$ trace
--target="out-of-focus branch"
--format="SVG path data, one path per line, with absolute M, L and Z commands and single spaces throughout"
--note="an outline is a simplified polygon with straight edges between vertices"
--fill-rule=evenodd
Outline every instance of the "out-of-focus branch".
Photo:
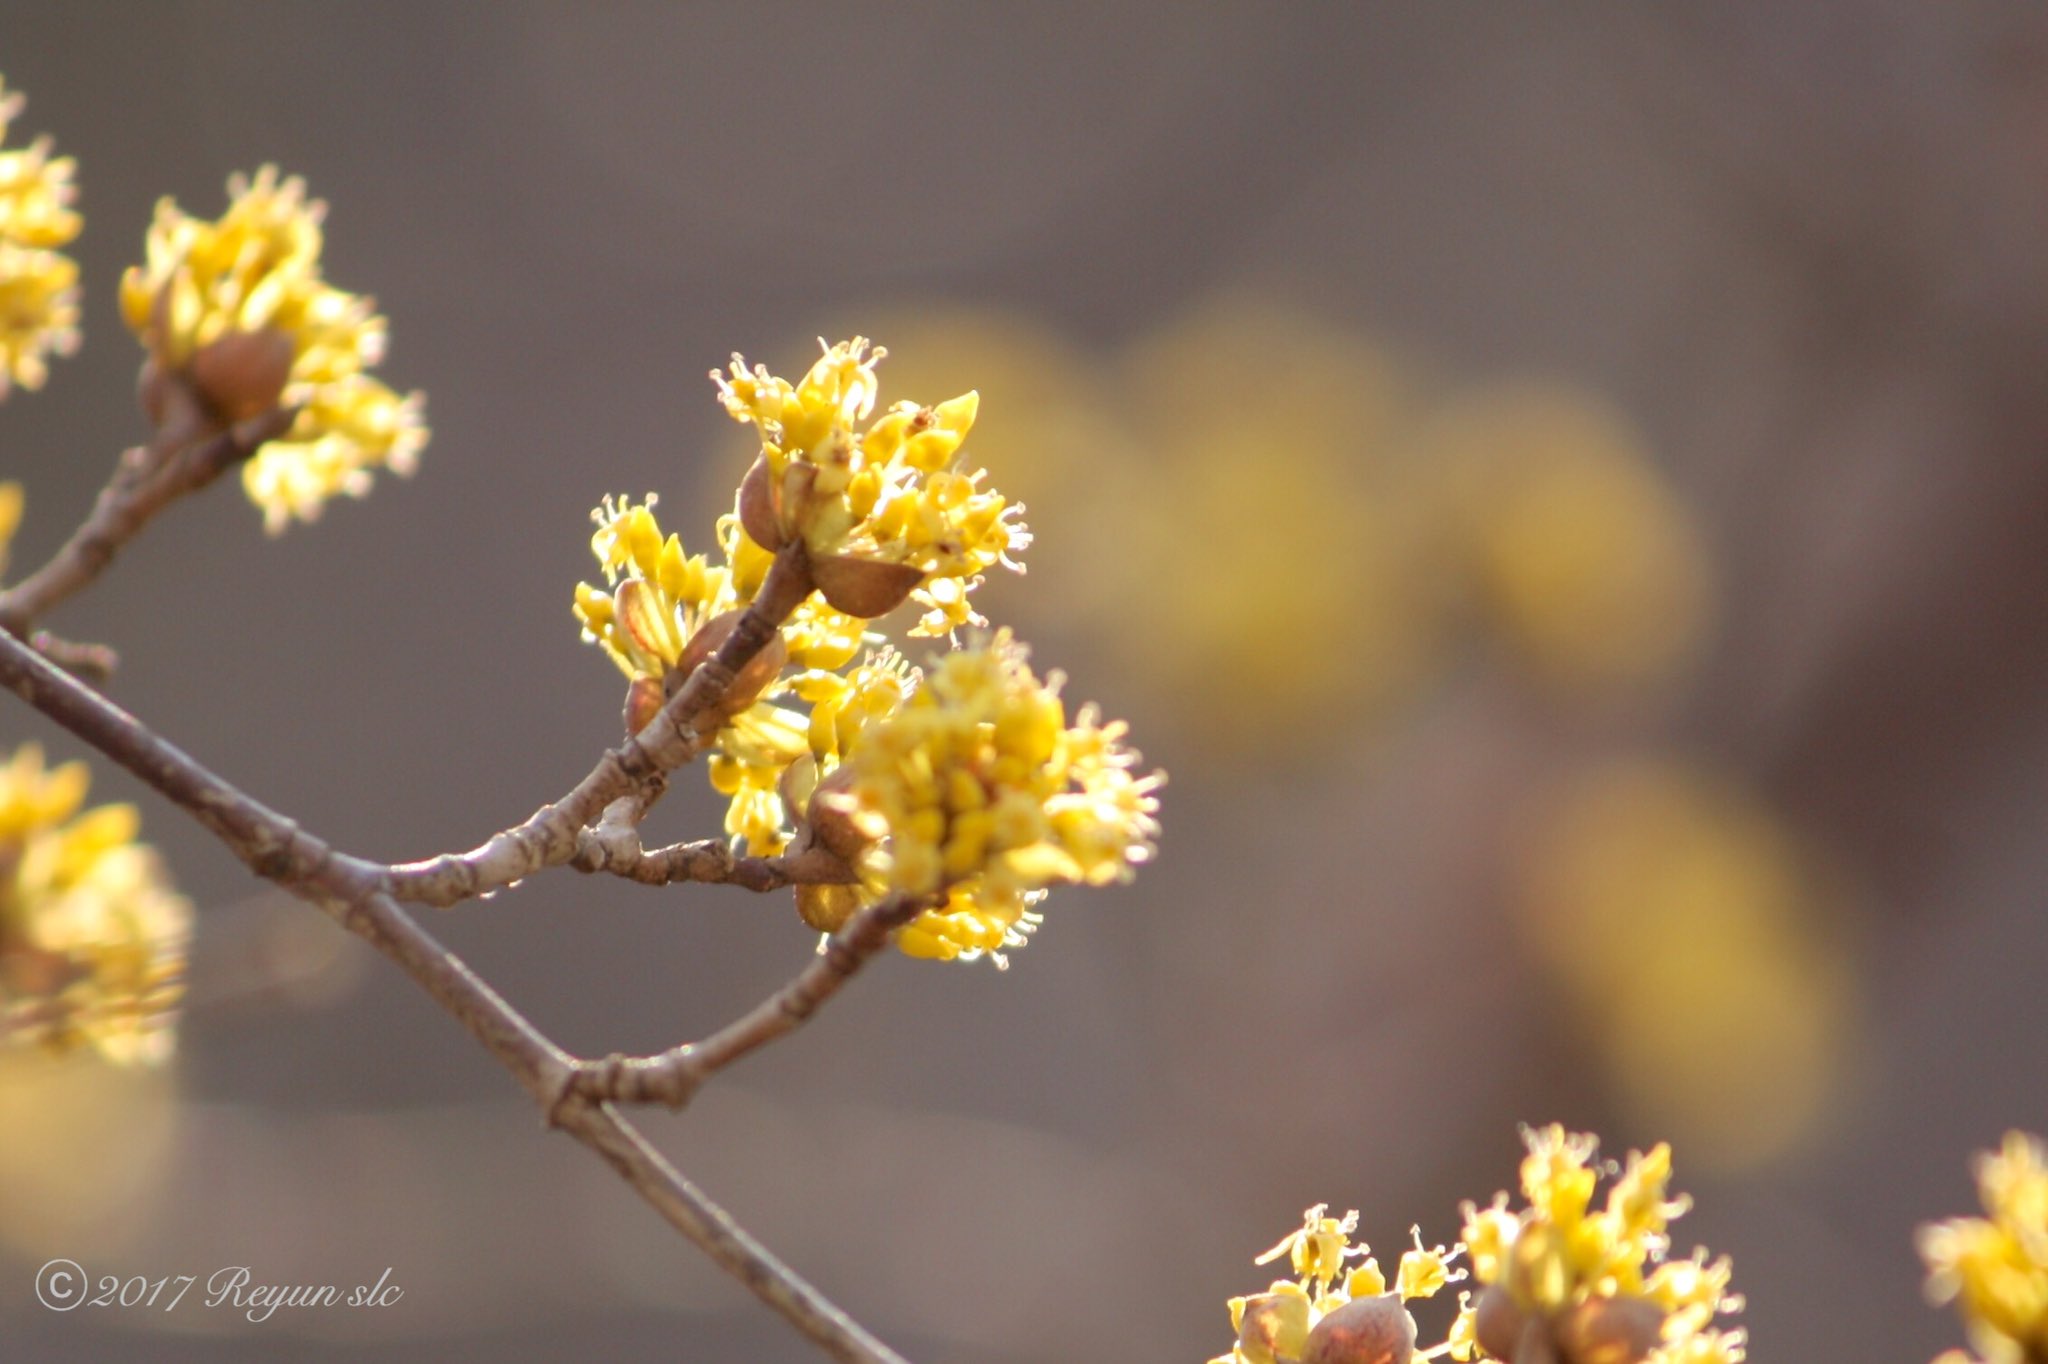
M 30 647 L 59 667 L 94 685 L 102 685 L 110 679 L 119 666 L 118 654 L 107 645 L 67 640 L 46 630 L 35 630 L 27 637 Z
M 587 1067 L 563 1052 L 410 918 L 384 888 L 388 869 L 341 855 L 216 775 L 6 632 L 0 632 L 0 682 L 199 820 L 256 873 L 312 904 L 398 965 L 504 1065 L 559 1126 L 595 1151 L 668 1222 L 832 1357 L 864 1364 L 903 1364 L 897 1356 L 738 1227 L 727 1214 L 663 1160 L 639 1133 L 577 1082 Z M 807 982 L 819 969 L 815 965 L 769 1004 L 712 1038 L 722 1064 L 794 1027 L 887 938 L 877 919 L 841 949 L 832 980 Z M 753 1021 L 772 1004 L 789 1015 L 782 1020 Z M 716 684 L 700 689 L 701 706 L 716 698 Z
M 743 1016 L 700 1042 L 684 1044 L 653 1056 L 633 1057 L 616 1054 L 601 1061 L 577 1063 L 563 1094 L 595 1101 L 662 1104 L 674 1109 L 683 1107 L 707 1078 L 763 1046 L 799 1028 L 887 943 L 890 935 L 932 904 L 929 897 L 897 894 L 861 910 L 823 944 L 817 957 L 790 981 Z
M 209 436 L 183 421 L 151 443 L 126 450 L 87 518 L 47 563 L 0 595 L 0 629 L 19 635 L 56 605 L 94 582 L 119 553 L 157 514 L 178 498 L 208 485 L 228 469 L 248 458 L 258 447 L 288 430 L 297 416 L 297 408 L 277 409 Z

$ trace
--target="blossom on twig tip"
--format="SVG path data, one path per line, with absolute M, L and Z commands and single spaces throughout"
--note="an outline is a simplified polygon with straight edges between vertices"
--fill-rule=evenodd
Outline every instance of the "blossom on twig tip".
M 984 473 L 958 470 L 958 452 L 978 413 L 979 395 L 972 391 L 931 408 L 900 401 L 863 429 L 879 394 L 874 366 L 887 352 L 860 337 L 831 346 L 796 385 L 734 355 L 729 372 L 712 371 L 722 402 L 733 419 L 754 425 L 761 438 L 760 456 L 741 489 L 740 516 L 748 536 L 770 551 L 793 539 L 804 543 L 818 588 L 834 607 L 865 617 L 880 616 L 911 596 L 927 609 L 912 634 L 943 635 L 968 624 L 986 624 L 969 605 L 969 594 L 992 566 L 1019 567 L 1012 557 L 1031 541 L 1018 506 L 982 484 Z
M 304 181 L 266 165 L 252 177 L 237 174 L 228 180 L 229 207 L 216 222 L 190 217 L 168 198 L 160 201 L 146 241 L 146 263 L 127 270 L 119 292 L 124 321 L 150 351 L 143 396 L 154 420 L 164 421 L 165 383 L 181 382 L 201 401 L 210 420 L 224 426 L 277 409 L 297 409 L 291 429 L 263 446 L 243 465 L 244 490 L 264 512 L 266 529 L 278 533 L 293 519 L 313 520 L 334 495 L 365 496 L 378 466 L 409 475 L 427 438 L 421 394 L 400 395 L 366 372 L 382 360 L 388 329 L 370 299 L 333 287 L 321 275 L 323 201 L 306 199 Z

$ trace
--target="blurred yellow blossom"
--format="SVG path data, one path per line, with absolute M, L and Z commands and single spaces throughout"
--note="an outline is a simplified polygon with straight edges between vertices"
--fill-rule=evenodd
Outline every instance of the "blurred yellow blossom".
M 863 428 L 878 398 L 875 364 L 887 353 L 859 337 L 824 348 L 824 354 L 795 386 L 734 355 L 729 373 L 712 372 L 728 414 L 755 427 L 761 439 L 760 458 L 741 489 L 740 518 L 749 537 L 770 551 L 793 539 L 803 542 L 817 588 L 833 607 L 864 617 L 883 615 L 909 596 L 928 608 L 912 634 L 944 635 L 965 624 L 986 623 L 969 606 L 968 595 L 991 566 L 1019 567 L 1010 556 L 1030 543 L 1019 507 L 981 484 L 985 474 L 958 469 L 958 452 L 976 417 L 980 397 L 973 390 L 933 407 L 900 401 Z
M 1463 1304 L 1450 1353 L 1458 1360 L 1556 1358 L 1563 1364 L 1735 1364 L 1745 1358 L 1745 1334 L 1719 1325 L 1718 1317 L 1741 1310 L 1741 1299 L 1727 1292 L 1732 1268 L 1726 1257 L 1710 1263 L 1704 1249 L 1683 1260 L 1669 1260 L 1668 1223 L 1688 1210 L 1690 1200 L 1667 1195 L 1671 1155 L 1667 1145 L 1631 1155 L 1623 1168 L 1596 1163 L 1597 1140 L 1555 1126 L 1523 1130 L 1527 1153 L 1520 1170 L 1525 1207 L 1511 1210 L 1508 1194 L 1499 1193 L 1488 1207 L 1464 1204 L 1464 1236 L 1479 1294 Z M 1612 1179 L 1604 1207 L 1593 1204 L 1601 1175 Z
M 1021 945 L 1038 918 L 1032 907 L 1053 884 L 1103 885 L 1124 879 L 1152 853 L 1160 775 L 1135 775 L 1138 755 L 1125 745 L 1122 722 L 1105 723 L 1087 706 L 1068 724 L 1057 673 L 1043 683 L 1028 669 L 1025 651 L 1006 630 L 991 639 L 954 651 L 934 663 L 908 701 L 863 729 L 846 760 L 846 785 L 831 798 L 871 842 L 861 861 L 872 885 L 916 895 L 946 892 L 946 902 L 914 919 L 898 936 L 899 947 L 915 956 L 971 959 Z
M 1449 541 L 1482 614 L 1537 677 L 1568 692 L 1600 694 L 1654 683 L 1671 677 L 1698 652 L 1713 614 L 1712 581 L 1699 533 L 1624 419 L 1588 394 L 1563 387 L 1511 384 L 1476 390 L 1434 416 L 1417 438 L 1418 450 L 1444 489 Z
M 290 430 L 260 448 L 244 465 L 244 487 L 274 534 L 295 518 L 313 520 L 331 496 L 364 496 L 377 466 L 409 474 L 427 437 L 421 395 L 401 396 L 366 373 L 383 358 L 387 327 L 371 300 L 327 285 L 320 264 L 324 202 L 306 199 L 304 182 L 266 165 L 252 178 L 237 174 L 228 181 L 229 207 L 217 222 L 192 218 L 168 198 L 160 201 L 147 240 L 147 264 L 127 270 L 120 295 L 123 318 L 148 349 L 155 374 L 144 386 L 154 419 L 165 420 L 164 383 L 179 382 L 199 400 L 210 423 L 234 423 L 280 408 L 298 411 Z
M 2048 1151 L 2039 1137 L 2009 1131 L 1999 1152 L 1980 1154 L 1974 1166 L 1981 1203 L 1989 1218 L 1957 1218 L 1920 1228 L 1917 1247 L 1929 1270 L 1927 1288 L 1933 1302 L 1957 1301 L 1973 1346 L 1988 1364 L 2035 1364 L 2048 1358 Z M 1943 1355 L 1938 1364 L 1967 1364 L 1960 1351 Z
M 0 1244 L 37 1262 L 64 1244 L 73 1256 L 131 1254 L 176 1186 L 180 1144 L 189 1132 L 175 1067 L 126 1067 L 86 1064 L 39 1049 L 0 1046 L 0 1203 L 8 1212 L 0 1221 Z
M 1229 1299 L 1228 1307 L 1236 1340 L 1231 1351 L 1209 1364 L 1349 1364 L 1353 1361 L 1404 1364 L 1413 1357 L 1417 1326 L 1403 1304 L 1431 1297 L 1466 1274 L 1450 1267 L 1463 1251 L 1463 1246 L 1425 1246 L 1418 1227 L 1411 1230 L 1414 1246 L 1401 1255 L 1392 1288 L 1367 1244 L 1351 1242 L 1360 1218 L 1355 1210 L 1335 1219 L 1321 1203 L 1305 1211 L 1302 1226 L 1253 1261 L 1262 1265 L 1287 1256 L 1295 1278 L 1273 1282 L 1265 1293 Z M 1447 1352 L 1447 1343 L 1424 1352 L 1423 1358 Z
M 0 482 L 0 577 L 5 575 L 12 538 L 19 525 L 24 503 L 23 490 L 18 482 Z
M 38 1045 L 61 1054 L 89 1044 L 110 1060 L 125 1063 L 161 1061 L 172 1049 L 174 1008 L 180 996 L 190 920 L 189 905 L 171 890 L 153 850 L 135 843 L 137 813 L 128 805 L 103 806 L 79 815 L 89 779 L 82 763 L 71 763 L 46 771 L 40 749 L 28 744 L 0 772 L 0 1042 Z
M 75 196 L 73 159 L 50 157 L 50 140 L 44 136 L 19 149 L 0 146 L 0 401 L 14 384 L 35 391 L 48 379 L 48 355 L 72 355 L 79 345 L 78 269 L 74 260 L 58 251 L 78 235 L 82 220 L 70 206 Z M 23 106 L 22 96 L 7 92 L 0 82 L 0 143 L 4 143 L 10 122 Z
M 1855 1031 L 1855 977 L 1795 841 L 1772 814 L 1738 789 L 1673 759 L 1642 758 L 1605 764 L 1544 795 L 1531 827 L 1516 910 L 1526 940 L 1593 1040 L 1619 1097 L 1647 1124 L 1674 1133 L 1701 1160 L 1723 1168 L 1748 1165 L 1782 1152 L 1815 1130 L 1847 1068 Z
M 1097 503 L 1095 609 L 1104 639 L 1136 675 L 1151 682 L 1165 706 L 1206 745 L 1226 745 L 1269 759 L 1276 750 L 1329 744 L 1333 730 L 1369 730 L 1428 677 L 1440 660 L 1448 615 L 1424 480 L 1401 444 L 1416 401 L 1414 382 L 1391 354 L 1350 331 L 1270 302 L 1227 296 L 1206 302 L 1133 345 L 1122 360 L 1118 399 L 1149 455 L 1143 464 L 1095 474 L 1087 495 Z M 1326 723 L 1302 725 L 1304 712 L 1326 716 Z

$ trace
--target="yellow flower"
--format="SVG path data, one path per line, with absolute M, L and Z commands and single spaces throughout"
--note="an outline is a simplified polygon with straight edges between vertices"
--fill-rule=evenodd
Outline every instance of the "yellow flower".
M 867 726 L 894 713 L 915 690 L 921 675 L 894 648 L 885 647 L 845 673 L 815 670 L 794 680 L 794 691 L 811 704 L 808 736 L 811 754 L 822 773 L 830 773 L 858 743 Z
M 65 246 L 79 234 L 83 219 L 70 206 L 75 197 L 75 161 L 70 157 L 51 158 L 51 139 L 42 136 L 24 148 L 0 151 L 0 237 L 23 246 L 54 248 Z M 0 108 L 19 108 L 18 97 L 0 95 Z M 5 120 L 0 118 L 0 136 L 4 136 Z
M 1987 1218 L 1958 1218 L 1921 1228 L 1917 1246 L 1929 1270 L 1927 1289 L 1933 1302 L 1957 1301 L 1973 1345 L 1989 1364 L 2030 1364 L 2048 1358 L 2048 1153 L 2039 1137 L 2009 1131 L 1999 1152 L 1982 1154 L 1976 1162 L 1976 1177 Z
M 1016 569 L 1011 554 L 1030 543 L 1017 506 L 980 484 L 984 474 L 956 469 L 958 452 L 977 415 L 979 397 L 972 391 L 931 408 L 900 401 L 863 429 L 878 397 L 874 366 L 887 353 L 858 338 L 831 347 L 795 386 L 735 354 L 729 373 L 712 372 L 723 403 L 733 419 L 756 426 L 762 443 L 759 460 L 742 488 L 740 515 L 749 537 L 770 550 L 795 539 L 804 543 L 819 590 L 834 607 L 862 616 L 882 615 L 910 595 L 928 609 L 912 634 L 943 635 L 965 624 L 985 624 L 970 608 L 968 594 L 996 563 Z
M 1263 1265 L 1287 1255 L 1296 1278 L 1274 1282 L 1266 1293 L 1230 1300 L 1228 1305 L 1237 1340 L 1232 1350 L 1209 1364 L 1287 1364 L 1322 1350 L 1331 1358 L 1366 1358 L 1354 1349 L 1362 1338 L 1384 1343 L 1389 1328 L 1412 1344 L 1416 1327 L 1399 1304 L 1431 1297 L 1466 1274 L 1449 1267 L 1464 1247 L 1424 1246 L 1419 1228 L 1411 1229 L 1414 1247 L 1403 1254 L 1392 1291 L 1366 1243 L 1351 1243 L 1360 1215 L 1353 1210 L 1340 1219 L 1326 1216 L 1328 1205 L 1318 1204 L 1305 1211 L 1302 1226 L 1253 1261 Z M 1341 1332 L 1355 1345 L 1351 1353 L 1336 1352 L 1337 1341 L 1323 1339 Z M 1425 1351 L 1425 1357 L 1446 1352 L 1448 1344 Z M 1362 1261 L 1347 1272 L 1346 1261 Z M 1370 1356 L 1407 1359 L 1410 1355 Z
M 653 511 L 653 495 L 638 504 L 611 497 L 592 515 L 597 527 L 591 543 L 610 590 L 579 583 L 573 607 L 587 641 L 599 644 L 629 678 L 625 725 L 629 733 L 639 731 L 733 627 L 742 606 L 732 569 L 686 553 L 677 535 L 663 535 Z M 807 749 L 805 717 L 772 704 L 789 651 L 786 639 L 764 649 L 734 681 L 716 717 L 719 723 L 707 769 L 713 787 L 729 799 L 726 830 L 758 852 L 779 852 L 786 841 L 784 809 L 777 789 L 782 772 Z
M 377 466 L 408 475 L 427 436 L 419 393 L 402 397 L 365 372 L 383 359 L 387 326 L 369 299 L 327 285 L 320 267 L 324 202 L 306 199 L 304 182 L 265 165 L 252 179 L 238 174 L 228 180 L 229 207 L 217 222 L 191 218 L 168 199 L 160 201 L 147 240 L 146 265 L 129 268 L 120 287 L 123 318 L 148 349 L 160 383 L 175 375 L 204 406 L 210 420 L 231 424 L 279 408 L 298 409 L 294 423 L 283 436 L 266 444 L 244 465 L 244 489 L 265 514 L 266 529 L 276 534 L 295 517 L 311 521 L 333 495 L 363 496 Z M 162 392 L 145 388 L 155 416 L 162 420 Z
M 1564 1358 L 1610 1357 L 1648 1364 L 1732 1364 L 1745 1358 L 1743 1331 L 1717 1329 L 1716 1317 L 1739 1310 L 1742 1301 L 1729 1293 L 1730 1265 L 1725 1257 L 1709 1264 L 1703 1250 L 1684 1260 L 1668 1261 L 1668 1222 L 1688 1210 L 1688 1199 L 1667 1197 L 1670 1150 L 1661 1144 L 1646 1154 L 1632 1153 L 1622 1170 L 1596 1164 L 1597 1140 L 1556 1126 L 1523 1130 L 1528 1153 L 1520 1169 L 1525 1208 L 1514 1212 L 1504 1192 L 1485 1208 L 1464 1204 L 1464 1240 L 1470 1251 L 1473 1277 L 1483 1288 L 1476 1302 L 1465 1304 L 1450 1349 L 1456 1359 L 1509 1359 L 1524 1331 L 1541 1329 Z M 1601 1174 L 1614 1175 L 1604 1206 L 1593 1203 Z
M 1125 746 L 1122 722 L 1102 723 L 1091 706 L 1068 724 L 1057 673 L 1043 684 L 1029 671 L 1025 650 L 1004 630 L 985 643 L 954 651 L 935 664 L 908 702 L 863 730 L 847 761 L 850 781 L 835 799 L 875 843 L 864 862 L 875 884 L 917 896 L 945 892 L 947 902 L 912 921 L 899 936 L 899 946 L 913 955 L 971 959 L 1021 945 L 1038 918 L 1030 908 L 1052 884 L 1104 885 L 1125 879 L 1154 849 L 1159 774 L 1134 775 L 1138 755 Z
M 586 639 L 600 644 L 630 679 L 662 677 L 678 665 L 687 643 L 711 617 L 736 605 L 729 570 L 711 565 L 705 555 L 687 556 L 677 535 L 663 536 L 653 511 L 657 500 L 651 493 L 641 504 L 610 496 L 591 516 L 597 527 L 591 544 L 611 591 L 579 583 L 574 608 Z
M 1357 1229 L 1360 1214 L 1355 1210 L 1348 1211 L 1342 1219 L 1326 1216 L 1328 1204 L 1317 1204 L 1305 1211 L 1302 1226 L 1254 1259 L 1254 1264 L 1267 1264 L 1283 1255 L 1288 1256 L 1295 1275 L 1305 1287 L 1315 1285 L 1325 1292 L 1342 1271 L 1344 1259 L 1366 1255 L 1368 1246 L 1350 1244 L 1350 1237 Z
M 19 482 L 0 482 L 0 575 L 4 575 L 8 560 L 8 553 L 13 535 L 19 524 L 23 507 L 23 492 Z
M 48 378 L 48 355 L 69 356 L 78 349 L 77 267 L 70 258 L 58 252 L 23 248 L 0 240 L 0 400 L 16 384 L 31 391 L 41 388 Z
M 113 804 L 78 815 L 89 782 L 84 766 L 75 762 L 45 771 L 41 750 L 28 744 L 0 769 L 0 1042 L 37 1044 L 59 1054 L 89 1044 L 110 1060 L 123 1063 L 162 1061 L 171 1051 L 174 1008 L 180 995 L 190 920 L 189 904 L 171 890 L 153 850 L 133 842 L 138 823 L 133 807 Z
M 1430 422 L 1417 443 L 1443 483 L 1448 538 L 1475 599 L 1518 660 L 1555 689 L 1596 699 L 1654 686 L 1680 675 L 1697 655 L 1711 627 L 1716 601 L 1712 570 L 1699 529 L 1625 417 L 1586 394 L 1567 389 L 1515 383 L 1482 390 L 1456 400 Z
M 75 196 L 73 159 L 50 157 L 50 140 L 45 136 L 20 149 L 0 149 L 0 401 L 16 383 L 26 390 L 39 389 L 48 378 L 47 356 L 74 354 L 79 344 L 78 269 L 73 259 L 57 251 L 78 235 L 82 220 L 70 206 Z M 0 141 L 24 101 L 0 88 Z

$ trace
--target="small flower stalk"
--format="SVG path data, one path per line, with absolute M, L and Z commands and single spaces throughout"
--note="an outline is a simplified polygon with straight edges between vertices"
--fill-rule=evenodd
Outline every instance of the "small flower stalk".
M 14 388 L 38 390 L 48 381 L 50 357 L 73 355 L 80 344 L 78 264 L 61 250 L 79 234 L 83 222 L 73 207 L 75 162 L 70 157 L 52 157 L 49 137 L 39 137 L 22 147 L 7 147 L 9 126 L 24 106 L 23 97 L 0 86 L 0 401 Z
M 2048 1149 L 2039 1137 L 2016 1131 L 2007 1134 L 1999 1151 L 1978 1156 L 1975 1173 L 1985 1217 L 1957 1218 L 1922 1227 L 1917 1238 L 1920 1255 L 1928 1268 L 1927 1291 L 1933 1303 L 1956 1303 L 1975 1353 L 1952 1351 L 1942 1354 L 1935 1364 L 2048 1364 Z
M 1451 1335 L 1453 1360 L 1499 1360 L 1511 1364 L 1736 1364 L 1745 1358 L 1745 1332 L 1721 1326 L 1720 1317 L 1740 1310 L 1742 1300 L 1728 1292 L 1732 1266 L 1726 1257 L 1710 1262 L 1704 1249 L 1685 1259 L 1669 1260 L 1669 1223 L 1690 1208 L 1689 1199 L 1669 1197 L 1670 1149 L 1661 1143 L 1646 1154 L 1632 1153 L 1624 1167 L 1596 1163 L 1597 1140 L 1554 1125 L 1523 1132 L 1528 1152 L 1520 1168 L 1525 1207 L 1512 1209 L 1504 1192 L 1485 1208 L 1466 1203 L 1464 1233 L 1478 1294 L 1466 1302 Z M 1592 1201 L 1603 1173 L 1612 1179 L 1604 1207 Z
M 217 221 L 193 218 L 166 197 L 158 205 L 143 265 L 129 268 L 119 295 L 124 319 L 148 352 L 141 383 L 141 399 L 162 440 L 177 443 L 288 411 L 293 419 L 282 435 L 266 442 L 243 465 L 243 486 L 275 534 L 295 520 L 313 521 L 332 496 L 364 497 L 377 467 L 409 475 L 427 438 L 421 394 L 401 396 L 368 373 L 384 356 L 388 327 L 370 299 L 328 285 L 321 270 L 325 203 L 307 199 L 304 182 L 267 165 L 251 177 L 237 174 L 228 180 L 229 207 Z
M 1263 1265 L 1287 1257 L 1295 1277 L 1275 1281 L 1266 1292 L 1229 1300 L 1230 1318 L 1237 1337 L 1231 1350 L 1208 1364 L 1403 1364 L 1447 1353 L 1448 1343 L 1417 1353 L 1418 1327 L 1406 1304 L 1431 1297 L 1465 1276 L 1465 1270 L 1452 1268 L 1464 1247 L 1425 1246 L 1418 1227 L 1411 1230 L 1414 1246 L 1402 1254 L 1391 1286 L 1366 1243 L 1352 1243 L 1360 1215 L 1355 1210 L 1333 1219 L 1321 1203 L 1305 1211 L 1303 1226 L 1253 1261 Z
M 118 1065 L 159 1063 L 173 1051 L 175 1008 L 180 997 L 191 921 L 190 905 L 171 889 L 153 849 L 134 842 L 139 820 L 132 806 L 114 804 L 79 813 L 89 782 L 83 763 L 46 769 L 39 748 L 21 747 L 0 771 L 0 1046 L 35 1046 L 61 1055 L 89 1048 Z

